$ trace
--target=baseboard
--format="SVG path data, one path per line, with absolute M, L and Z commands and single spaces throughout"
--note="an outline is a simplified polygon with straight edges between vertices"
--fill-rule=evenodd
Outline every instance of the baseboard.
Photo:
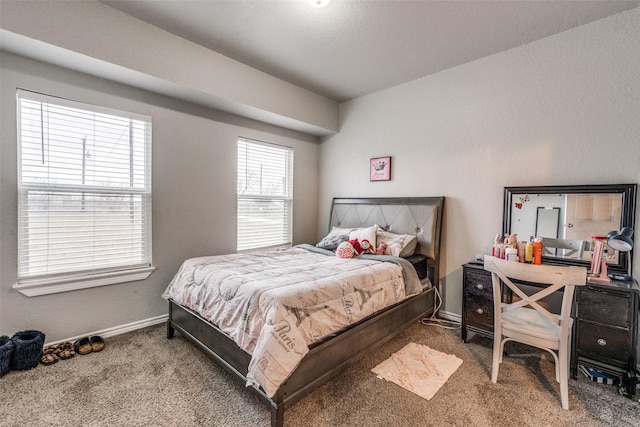
M 45 345 L 51 345 L 67 341 L 73 342 L 82 337 L 98 335 L 104 338 L 112 337 L 129 332 L 162 323 L 168 321 L 168 314 L 158 316 L 109 328 L 88 333 L 83 335 L 72 337 L 58 341 L 45 343 Z
M 82 337 L 98 335 L 104 338 L 112 337 L 129 332 L 151 326 L 166 322 L 168 319 L 168 314 L 158 316 L 109 328 L 92 332 L 78 336 L 71 337 L 57 341 L 44 343 L 47 345 L 52 345 L 67 341 L 73 342 Z M 459 323 L 461 322 L 461 316 L 455 313 L 447 312 L 440 310 L 437 317 Z
M 461 315 L 457 314 L 458 313 L 453 313 L 440 310 L 438 313 L 438 317 L 444 319 L 459 323 L 461 323 Z

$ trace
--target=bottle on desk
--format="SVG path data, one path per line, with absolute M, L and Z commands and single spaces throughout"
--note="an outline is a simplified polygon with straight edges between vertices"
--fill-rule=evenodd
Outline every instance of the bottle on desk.
M 533 249 L 532 242 L 530 241 L 526 243 L 525 250 L 525 262 L 530 263 L 533 261 Z
M 536 265 L 540 265 L 542 260 L 543 245 L 542 238 L 535 238 L 532 244 L 532 248 L 533 258 L 532 264 Z
M 522 241 L 517 243 L 517 251 L 518 261 L 524 263 L 525 261 L 526 244 L 528 244 L 524 241 Z
M 505 259 L 509 261 L 513 261 L 517 262 L 518 260 L 518 250 L 515 248 L 509 247 L 505 249 Z

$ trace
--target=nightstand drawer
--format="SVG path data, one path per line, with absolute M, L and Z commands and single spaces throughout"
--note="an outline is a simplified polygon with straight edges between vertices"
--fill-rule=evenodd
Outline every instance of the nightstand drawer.
M 581 290 L 578 305 L 578 318 L 620 327 L 628 328 L 630 324 L 630 294 L 623 294 L 607 293 L 590 290 Z
M 627 365 L 632 351 L 629 331 L 610 328 L 603 326 L 580 322 L 578 330 L 578 351 L 580 356 L 592 358 L 604 361 L 611 364 L 623 367 Z

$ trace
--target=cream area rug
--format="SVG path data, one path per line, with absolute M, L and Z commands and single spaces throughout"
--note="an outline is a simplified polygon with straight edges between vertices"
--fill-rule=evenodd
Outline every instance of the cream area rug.
M 463 362 L 461 358 L 434 350 L 427 346 L 414 343 L 409 343 L 399 351 L 392 354 L 389 358 L 373 368 L 372 372 L 378 375 L 378 377 L 394 383 L 428 400 L 432 398 L 447 380 L 458 368 Z

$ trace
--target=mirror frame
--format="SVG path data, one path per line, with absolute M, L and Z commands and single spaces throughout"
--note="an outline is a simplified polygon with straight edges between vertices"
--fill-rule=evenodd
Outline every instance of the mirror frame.
M 603 185 L 572 185 L 505 187 L 504 192 L 503 223 L 503 235 L 509 233 L 511 228 L 511 217 L 513 202 L 513 196 L 516 194 L 552 194 L 575 193 L 579 194 L 594 193 L 617 193 L 622 194 L 621 223 L 619 228 L 626 227 L 630 227 L 635 230 L 634 224 L 635 224 L 637 189 L 637 184 L 605 184 Z M 584 266 L 590 269 L 590 261 L 548 256 L 543 256 L 543 263 L 562 265 L 573 265 Z M 619 252 L 620 263 L 616 265 L 608 265 L 608 271 L 626 274 L 633 255 L 633 250 L 629 252 Z

